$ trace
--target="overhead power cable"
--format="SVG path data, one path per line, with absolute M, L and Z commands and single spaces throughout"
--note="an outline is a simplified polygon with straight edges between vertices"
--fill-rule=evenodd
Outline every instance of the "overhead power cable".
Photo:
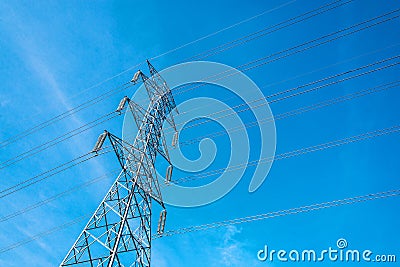
M 208 80 L 214 82 L 239 74 L 238 70 L 245 72 L 291 56 L 295 55 L 337 40 L 345 37 L 382 24 L 391 21 L 400 17 L 399 13 L 400 9 L 396 9 L 389 12 L 342 29 L 306 42 L 272 54 L 249 62 L 241 65 L 237 66 L 235 70 L 226 70 L 204 78 L 203 80 Z M 203 86 L 205 86 L 205 83 L 182 90 L 183 89 L 191 84 L 182 86 L 175 90 L 175 95 L 179 95 L 185 93 Z
M 5 140 L 0 142 L 0 149 L 6 146 L 22 139 L 27 136 L 47 127 L 80 111 L 83 110 L 112 96 L 133 86 L 128 82 L 114 89 L 112 89 L 81 104 L 75 107 L 45 121 L 32 127 L 25 130 L 20 133 L 13 136 Z M 158 55 L 151 58 L 153 60 L 169 54 L 195 43 L 208 38 L 215 35 L 242 24 L 248 22 L 261 16 L 284 7 L 288 5 L 297 1 L 298 0 L 292 0 L 268 10 L 266 10 L 256 15 L 246 19 L 220 30 L 180 46 Z M 123 71 L 104 80 L 82 91 L 81 93 L 99 86 L 134 69 L 139 67 L 142 64 L 146 62 L 144 61 L 128 68 Z
M 95 154 L 91 153 L 87 153 L 74 159 L 64 163 L 44 172 L 22 181 L 12 186 L 7 188 L 0 191 L 0 199 L 19 191 L 35 184 L 51 177 L 78 165 L 87 161 L 97 156 L 106 154 L 112 151 L 112 149 L 107 150 L 105 148 L 99 153 Z M 88 155 L 93 154 L 90 156 Z
M 333 67 L 341 65 L 344 63 L 348 63 L 353 61 L 357 59 L 363 58 L 363 57 L 379 53 L 380 52 L 398 47 L 400 43 L 393 43 L 393 44 L 373 50 L 347 58 L 318 68 L 286 78 L 275 82 L 270 83 L 260 86 L 260 88 L 264 89 L 269 88 L 291 81 L 307 76 L 311 74 L 317 73 L 321 71 L 326 70 Z
M 198 231 L 204 231 L 227 226 L 264 220 L 274 218 L 320 210 L 366 202 L 381 199 L 386 199 L 400 195 L 400 189 L 391 190 L 353 197 L 315 204 L 289 209 L 282 210 L 250 216 L 206 224 L 187 227 L 166 231 L 161 235 L 156 234 L 152 236 L 153 240 L 159 238 L 181 234 L 185 234 Z M 43 232 L 37 234 L 33 236 L 7 246 L 0 249 L 0 254 L 4 253 L 54 233 L 65 229 L 82 221 L 87 220 L 90 214 L 86 214 L 77 218 Z
M 348 77 L 335 81 L 325 84 L 314 87 L 306 90 L 295 93 L 289 95 L 274 99 L 259 104 L 253 107 L 253 109 L 260 108 L 269 104 L 276 103 L 285 100 L 312 92 L 334 85 L 356 78 L 389 68 L 400 65 L 400 62 L 394 62 L 396 63 L 389 64 L 381 67 Z M 251 104 L 250 103 L 243 103 L 228 109 L 222 110 L 209 115 L 213 115 L 227 111 L 231 111 L 228 113 L 214 118 L 214 120 L 218 120 L 224 118 L 240 113 L 247 111 L 252 109 L 250 107 L 246 107 L 242 109 L 236 111 L 232 111 L 231 110 L 235 108 L 243 107 L 247 104 Z M 211 122 L 211 120 L 203 120 L 203 121 L 189 125 L 185 128 L 188 129 L 193 128 L 201 125 L 206 124 Z M 261 99 L 259 99 L 252 102 L 257 102 Z M 269 98 L 267 96 L 261 100 Z M 199 120 L 202 118 L 197 118 L 194 120 Z M 165 133 L 171 133 L 170 131 Z
M 274 11 L 278 10 L 293 3 L 298 0 L 292 0 L 264 11 L 258 14 L 238 22 L 209 34 L 174 48 L 155 56 L 151 57 L 150 61 L 163 57 L 191 45 L 211 37 L 243 24 L 251 21 L 257 18 L 270 13 Z M 116 78 L 126 73 L 136 69 L 140 67 L 141 65 L 147 62 L 144 60 L 110 77 L 109 77 L 102 81 L 81 91 L 81 92 L 74 96 L 75 97 L 84 93 L 103 84 Z
M 24 208 L 4 216 L 0 217 L 0 223 L 5 222 L 9 220 L 18 216 L 23 215 L 30 211 L 45 205 L 53 201 L 75 192 L 85 187 L 87 187 L 105 179 L 111 177 L 111 175 L 120 172 L 120 169 L 116 169 L 112 171 L 85 182 L 77 185 L 67 190 L 61 192 L 57 194 L 43 200 L 37 202 Z
M 185 59 L 183 62 L 190 61 L 199 60 L 203 60 L 208 57 L 216 55 L 233 48 L 247 43 L 278 31 L 289 27 L 305 21 L 317 16 L 325 13 L 353 2 L 353 0 L 344 1 L 338 0 L 339 1 L 334 1 L 299 15 L 264 28 L 239 38 L 233 40 L 208 50 Z
M 171 236 L 180 234 L 184 234 L 197 231 L 203 231 L 227 226 L 258 221 L 263 220 L 290 215 L 298 214 L 313 211 L 348 205 L 370 201 L 379 199 L 383 199 L 398 196 L 400 195 L 400 189 L 391 190 L 375 193 L 353 197 L 337 200 L 315 204 L 288 209 L 271 212 L 228 220 L 206 224 L 199 225 L 181 228 L 178 229 L 165 231 L 162 235 L 153 234 L 153 239 L 154 239 L 166 236 Z
M 0 163 L 0 170 L 10 166 L 22 160 L 30 157 L 68 139 L 116 117 L 117 115 L 110 117 L 115 112 L 111 112 L 93 121 L 55 138 L 7 160 Z M 324 81 L 335 78 L 370 67 L 376 65 L 396 59 L 400 57 L 399 55 L 391 57 L 344 72 L 327 77 L 296 87 L 289 89 L 252 101 L 253 103 L 266 99 L 303 88 Z M 275 102 L 306 93 L 332 85 L 355 78 L 398 65 L 398 61 L 397 63 L 391 64 L 343 79 L 339 80 L 340 81 L 330 83 L 313 88 L 301 93 L 288 96 L 277 100 L 273 100 L 269 103 Z M 186 128 L 192 128 L 209 122 L 211 121 L 205 121 L 191 125 Z M 212 113 L 208 115 L 214 115 L 231 110 L 227 109 Z M 221 118 L 236 114 L 235 111 L 223 116 L 217 118 Z M 238 108 L 247 104 L 239 104 L 239 105 L 232 107 L 232 109 Z M 255 107 L 258 108 L 264 106 L 265 102 Z M 249 108 L 247 108 L 237 112 L 243 112 L 249 110 Z M 187 114 L 190 110 L 182 112 Z M 165 129 L 168 130 L 170 126 Z
M 252 103 L 264 100 L 280 95 L 290 92 L 295 91 L 299 89 L 304 88 L 308 86 L 317 84 L 321 82 L 329 80 L 335 78 L 364 69 L 366 69 L 370 67 L 384 63 L 391 60 L 400 58 L 400 55 L 396 55 L 388 58 L 371 63 L 352 69 L 322 78 L 305 84 L 281 91 L 272 94 L 252 101 L 251 103 Z M 199 107 L 195 107 L 197 108 L 192 108 L 188 110 L 182 111 L 180 111 L 180 114 L 186 114 L 194 110 L 199 109 Z M 214 115 L 224 111 L 226 110 L 222 110 L 215 113 L 211 113 L 207 115 Z M 228 100 L 233 99 L 236 97 L 230 97 L 223 100 Z M 239 105 L 242 106 L 246 104 L 244 104 Z M 235 108 L 239 106 L 237 106 L 232 107 Z M 264 88 L 266 87 L 262 87 L 260 88 Z M 176 125 L 180 125 L 182 124 L 178 124 Z M 370 73 L 365 73 L 368 74 Z M 230 109 L 225 109 L 228 110 Z
M 16 156 L 6 160 L 0 163 L 0 170 L 8 167 L 13 165 L 18 162 L 35 155 L 47 149 L 65 141 L 71 138 L 91 129 L 97 126 L 113 119 L 119 115 L 114 112 L 109 113 L 104 115 L 92 121 L 61 135 L 46 142 L 30 149 Z
M 130 87 L 129 82 L 123 85 L 122 90 L 117 90 L 121 88 L 114 89 L 103 94 L 84 103 L 55 117 L 42 123 L 31 128 L 19 134 L 4 141 L 0 143 L 0 148 L 1 148 L 11 143 L 13 143 L 37 131 L 46 127 L 75 113 L 90 106 L 103 100 L 110 97 L 116 93 Z M 330 4 L 336 3 L 341 1 L 335 1 Z M 348 1 L 344 3 L 352 2 Z
M 129 88 L 133 85 L 129 82 L 122 85 L 102 94 L 83 103 L 56 116 L 30 128 L 1 142 L 0 145 L 0 149 L 19 140 L 49 126 L 78 112 L 96 104 L 112 96 L 117 93 Z
M 154 60 L 171 53 L 191 45 L 195 43 L 206 39 L 228 30 L 255 19 L 261 16 L 272 12 L 282 8 L 291 4 L 297 1 L 298 0 L 292 0 L 294 1 L 289 1 L 282 4 L 271 9 L 266 10 L 256 15 L 229 26 L 227 27 L 212 33 L 197 39 L 193 41 L 189 42 L 177 47 L 172 49 L 157 56 L 151 58 L 151 60 Z
M 273 117 L 263 119 L 262 121 L 256 121 L 245 124 L 245 128 L 250 128 L 255 126 L 275 120 L 278 120 L 297 115 L 310 111 L 347 101 L 357 98 L 365 96 L 400 86 L 400 80 L 389 83 L 369 89 L 363 90 L 350 94 L 304 107 L 280 114 Z M 0 223 L 6 221 L 19 215 L 25 214 L 27 212 L 44 205 L 50 202 L 75 191 L 81 188 L 88 186 L 105 178 L 110 176 L 106 174 L 79 185 L 68 190 L 62 192 L 56 195 L 36 203 L 6 216 L 0 217 Z M 188 145 L 199 141 L 204 138 L 211 138 L 223 135 L 232 132 L 238 131 L 244 129 L 241 127 L 235 127 L 224 131 L 217 132 L 194 139 L 190 140 L 180 143 L 180 146 Z M 116 173 L 120 169 L 109 172 L 112 173 Z
M 400 80 L 396 81 L 360 91 L 324 101 L 283 113 L 282 113 L 256 121 L 252 121 L 248 123 L 244 124 L 245 128 L 249 128 L 253 127 L 270 122 L 275 121 L 294 116 L 299 115 L 311 111 L 317 110 L 326 107 L 338 104 L 343 102 L 348 101 L 380 92 L 394 88 L 400 87 Z M 216 132 L 201 136 L 188 140 L 179 143 L 180 146 L 184 146 L 194 144 L 199 142 L 205 138 L 213 138 L 225 135 L 234 132 L 243 130 L 243 126 L 237 126 L 228 129 Z
M 88 215 L 84 215 L 72 220 L 67 222 L 63 224 L 40 233 L 32 236 L 21 241 L 15 243 L 9 246 L 0 249 L 0 254 L 2 254 L 6 252 L 29 243 L 33 241 L 37 240 L 43 237 L 59 231 L 67 228 L 78 223 L 87 219 Z
M 386 90 L 400 86 L 400 80 L 394 82 L 388 83 L 383 85 L 368 89 L 359 91 L 354 93 L 343 96 L 318 103 L 305 107 L 297 109 L 287 112 L 280 114 L 270 118 L 266 118 L 261 121 L 250 122 L 244 126 L 247 128 L 256 126 L 259 124 L 266 123 L 275 120 L 283 119 L 291 116 L 298 115 L 310 111 L 339 103 L 357 98 Z M 68 190 L 62 192 L 56 195 L 46 199 L 38 202 L 25 208 L 2 217 L 0 217 L 0 223 L 8 220 L 42 206 L 48 203 L 66 195 L 72 193 L 81 188 L 85 187 L 102 180 L 107 177 L 112 173 L 116 173 L 120 169 L 112 171 L 108 174 L 103 175 L 76 186 Z M 242 130 L 242 127 L 234 127 L 226 131 L 222 131 L 203 136 L 193 140 L 190 140 L 180 143 L 180 145 L 188 145 L 194 142 L 197 142 L 204 138 L 211 138 L 223 135 L 228 132 L 232 132 Z
M 244 103 L 237 105 L 211 113 L 205 115 L 211 116 L 226 112 L 227 114 L 222 115 L 214 118 L 216 120 L 237 114 L 252 109 L 248 107 L 238 111 L 234 109 L 242 107 L 262 101 L 262 103 L 253 107 L 254 108 L 259 108 L 269 104 L 277 102 L 308 93 L 319 90 L 323 88 L 338 84 L 346 81 L 364 76 L 396 66 L 400 65 L 400 61 L 398 61 L 393 63 L 389 62 L 400 58 L 400 55 L 396 55 L 391 57 L 368 64 L 360 67 L 326 77 L 295 87 L 274 93 L 273 94 Z M 313 87 L 309 89 L 303 91 L 278 98 L 272 100 L 271 98 L 285 94 L 323 82 L 331 80 L 342 76 L 378 65 L 383 63 L 389 63 L 386 65 L 380 66 L 373 69 L 337 80 Z M 203 121 L 186 126 L 186 130 L 187 129 L 199 126 L 211 122 L 210 120 L 206 120 L 208 121 Z M 195 107 L 188 110 L 181 112 L 181 114 L 185 114 L 202 107 Z M 166 133 L 173 133 L 167 131 L 172 129 L 168 125 L 165 130 Z M 175 124 L 178 126 L 185 124 L 185 122 Z M 203 118 L 195 118 L 192 122 L 197 120 L 201 120 Z M 266 102 L 263 100 L 267 100 L 269 102 Z
M 85 218 L 84 215 L 83 217 L 76 219 L 75 220 L 62 225 L 62 226 L 57 227 L 38 235 L 36 235 L 32 238 L 40 238 L 40 237 L 48 234 L 65 228 L 75 223 L 76 223 Z M 10 249 L 4 250 L 0 250 L 0 253 L 2 253 L 9 250 L 19 246 L 28 242 L 25 241 L 24 241 L 16 246 L 12 247 Z M 101 153 L 108 153 L 109 151 L 107 152 L 105 151 Z M 304 211 L 300 211 L 296 213 L 302 212 L 306 212 Z M 385 198 L 383 197 L 376 197 L 379 198 Z M 256 217 L 254 216 L 249 216 L 252 217 Z M 233 219 L 236 220 L 240 220 L 238 219 Z M 304 153 L 308 153 L 310 152 L 306 152 Z M 2 197 L 4 196 L 0 196 L 0 198 Z M 341 205 L 345 205 L 345 204 L 341 204 Z M 290 213 L 288 214 L 292 214 L 294 213 Z M 261 215 L 257 215 L 255 216 L 259 216 Z M 278 216 L 282 216 L 284 215 L 280 215 Z M 212 227 L 210 228 L 214 228 L 216 227 Z M 85 161 L 88 160 L 87 158 Z M 386 196 L 384 197 L 389 197 L 387 196 Z M 372 200 L 370 199 L 369 199 L 367 200 Z M 362 201 L 367 201 L 365 200 L 364 200 Z M 359 201 L 357 202 L 362 202 L 360 201 Z M 319 205 L 317 204 L 316 204 L 314 205 Z M 241 218 L 239 219 L 244 219 L 242 218 Z M 232 220 L 231 220 L 229 221 L 234 221 Z M 243 222 L 248 222 L 246 221 L 245 221 Z M 216 224 L 221 224 L 219 223 L 218 223 Z M 196 226 L 195 226 L 193 227 L 198 227 Z M 350 203 L 345 203 L 348 204 Z M 26 187 L 25 185 L 24 187 Z M 20 190 L 19 188 L 18 190 Z M 379 194 L 378 192 L 377 194 Z M 347 198 L 346 200 L 348 200 Z M 311 206 L 313 206 L 312 204 Z M 309 207 L 308 205 L 307 207 Z M 265 215 L 264 213 L 263 215 Z M 255 218 L 254 220 L 256 220 Z M 189 226 L 188 228 L 190 228 Z M 174 231 L 173 229 L 172 231 Z M 188 232 L 190 232 L 189 230 Z M 172 235 L 171 233 L 170 235 Z M 29 242 L 31 241 L 27 241 Z
M 95 120 L 66 133 L 20 154 L 14 157 L 0 163 L 0 170 L 10 166 L 24 159 L 28 158 L 53 146 L 71 138 L 96 126 L 117 117 L 117 115 L 110 117 L 115 112 L 110 112 Z M 391 57 L 344 72 L 337 74 L 293 88 L 289 89 L 253 101 L 251 102 L 256 102 L 296 90 L 324 81 L 348 74 L 357 71 L 376 65 L 396 59 L 400 57 L 399 55 Z M 355 78 L 378 71 L 397 65 L 399 63 L 389 64 L 389 65 L 356 75 L 331 83 L 306 91 L 309 92 L 319 89 L 341 82 Z M 198 126 L 210 121 L 206 121 L 188 126 L 190 128 Z M 212 113 L 208 115 L 214 115 L 231 110 L 227 109 Z M 239 104 L 239 105 L 232 107 L 232 109 L 238 108 L 246 104 Z M 221 117 L 222 118 L 227 116 L 237 114 L 234 112 Z M 265 103 L 255 107 L 257 108 L 262 107 Z M 238 112 L 243 112 L 249 109 L 249 108 L 240 111 Z M 185 110 L 182 114 L 190 112 Z M 165 129 L 168 130 L 170 126 Z M 290 97 L 286 97 L 285 99 Z
M 390 12 L 388 13 L 391 13 L 396 12 L 394 11 Z M 382 16 L 378 16 L 380 17 L 384 16 L 383 14 Z M 384 20 L 387 21 L 389 19 Z M 372 18 L 371 20 L 373 20 Z M 382 23 L 381 21 L 380 23 Z
M 170 182 L 175 184 L 179 184 L 190 181 L 202 179 L 218 174 L 229 172 L 240 169 L 242 169 L 260 164 L 272 162 L 278 160 L 289 158 L 327 149 L 342 146 L 348 144 L 370 139 L 399 132 L 400 130 L 400 125 L 395 125 L 395 126 L 368 132 L 361 134 L 316 145 L 299 149 L 285 153 L 279 154 L 273 157 L 267 157 L 256 160 L 251 161 L 247 163 L 230 166 L 226 168 L 222 168 L 200 173 L 180 178 Z

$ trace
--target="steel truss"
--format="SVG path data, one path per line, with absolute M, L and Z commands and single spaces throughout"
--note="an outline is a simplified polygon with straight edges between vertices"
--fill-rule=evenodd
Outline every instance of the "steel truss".
M 156 157 L 159 153 L 169 163 L 166 180 L 170 179 L 172 168 L 162 128 L 164 121 L 168 122 L 176 130 L 172 114 L 170 114 L 176 106 L 171 91 L 164 80 L 151 64 L 147 61 L 151 76 L 147 77 L 140 70 L 135 74 L 131 82 L 136 83 L 141 80 L 144 84 L 151 103 L 146 110 L 126 97 L 122 99 L 116 112 L 121 112 L 127 104 L 132 113 L 138 132 L 132 145 L 106 131 L 100 135 L 92 153 L 98 153 L 106 139 L 110 141 L 115 152 L 122 170 L 114 183 L 63 261 L 60 266 L 121 267 L 149 267 L 151 260 L 151 215 L 152 199 L 163 208 L 157 230 L 160 235 L 164 230 L 166 215 L 165 207 L 163 202 L 155 166 Z

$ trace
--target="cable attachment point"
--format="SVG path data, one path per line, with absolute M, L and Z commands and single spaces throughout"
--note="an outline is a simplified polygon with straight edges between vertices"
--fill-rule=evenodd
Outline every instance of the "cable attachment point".
M 96 143 L 94 147 L 91 152 L 97 154 L 97 152 L 101 150 L 103 145 L 105 141 L 107 136 L 108 136 L 108 132 L 106 129 L 98 138 Z
M 173 147 L 175 148 L 177 144 L 179 136 L 178 132 L 176 131 L 173 136 L 172 141 L 172 147 Z
M 168 184 L 171 182 L 172 173 L 173 169 L 173 166 L 171 165 L 169 165 L 166 170 L 165 183 Z
M 125 109 L 126 103 L 130 101 L 130 100 L 126 95 L 120 102 L 116 110 L 117 114 L 118 112 L 120 116 L 121 112 L 121 111 Z
M 132 83 L 136 84 L 140 76 L 141 72 L 139 69 L 134 75 L 131 81 Z
M 159 219 L 157 231 L 158 235 L 162 235 L 164 232 L 166 220 L 166 215 L 167 213 L 165 209 L 161 211 Z

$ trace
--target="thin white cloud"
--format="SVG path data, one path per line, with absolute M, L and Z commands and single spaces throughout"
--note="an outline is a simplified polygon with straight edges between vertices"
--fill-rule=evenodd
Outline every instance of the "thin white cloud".
M 162 267 L 175 266 L 194 266 L 223 267 L 261 266 L 273 266 L 273 263 L 259 262 L 256 255 L 257 251 L 253 251 L 250 245 L 239 228 L 235 226 L 227 226 L 229 227 L 216 229 L 205 232 L 197 232 L 185 235 L 179 235 L 174 237 L 170 237 L 154 242 L 152 256 L 152 263 L 156 266 Z
M 241 252 L 242 247 L 241 243 L 234 239 L 235 234 L 240 233 L 240 231 L 234 226 L 228 226 L 226 231 L 223 237 L 222 243 L 223 243 L 221 247 L 217 248 L 217 250 L 221 256 L 220 255 L 221 263 L 224 266 L 238 266 L 239 262 L 241 261 L 241 257 L 242 251 Z
M 239 228 L 233 225 L 229 225 L 225 230 L 220 238 L 222 243 L 216 248 L 217 260 L 213 264 L 213 266 L 227 267 L 246 266 L 254 266 L 256 263 L 256 259 L 254 253 L 250 253 L 246 248 L 246 243 L 242 241 L 235 236 L 240 235 L 241 231 Z
M 54 101 L 54 105 L 47 106 L 46 108 L 57 108 L 62 112 L 74 108 L 69 102 L 64 90 L 59 85 L 57 76 L 61 75 L 53 71 L 56 60 L 49 62 L 52 57 L 49 51 L 43 51 L 46 46 L 41 38 L 35 38 L 35 31 L 43 31 L 39 25 L 28 27 L 26 21 L 36 21 L 32 18 L 22 18 L 19 13 L 12 8 L 6 6 L 8 10 L 8 22 L 5 27 L 10 38 L 13 42 L 20 58 L 36 77 L 41 84 L 41 88 L 43 88 L 42 94 L 48 94 Z M 71 146 L 70 153 L 76 157 L 77 152 L 81 154 L 87 153 L 87 144 L 81 139 L 77 138 L 73 138 L 74 145 Z M 84 124 L 77 114 L 73 114 L 68 119 L 67 128 L 71 130 Z M 103 166 L 94 161 L 90 161 L 94 175 L 105 173 Z M 0 99 L 0 105 L 7 104 L 7 101 Z M 93 141 L 97 138 L 94 134 Z M 57 59 L 57 54 L 53 56 Z M 27 93 L 28 95 L 32 92 Z
M 34 92 L 37 94 L 46 94 L 54 100 L 54 105 L 43 105 L 43 108 L 57 108 L 63 111 L 71 109 L 72 107 L 58 81 L 61 74 L 54 71 L 52 65 L 56 63 L 49 60 L 52 58 L 48 51 L 43 51 L 45 45 L 41 43 L 40 39 L 35 38 L 35 32 L 30 32 L 26 25 L 25 20 L 30 18 L 22 18 L 19 13 L 14 10 L 10 10 L 7 25 L 3 25 L 9 38 L 22 61 L 40 83 L 41 92 Z M 40 229 L 46 229 L 45 223 L 41 221 L 32 223 L 35 227 L 25 228 L 19 223 L 13 225 L 17 232 L 22 233 L 17 235 L 18 239 L 22 240 L 31 236 L 40 231 Z M 85 149 L 87 145 L 81 138 L 72 138 L 74 143 L 69 150 L 71 156 L 66 155 L 66 158 L 75 157 L 79 154 L 88 153 Z M 106 172 L 101 164 L 94 161 L 89 161 L 90 167 L 86 169 L 86 174 L 91 173 L 95 176 Z M 71 130 L 85 123 L 75 114 L 69 117 L 66 127 Z M 34 244 L 48 255 L 52 255 L 52 249 L 47 243 L 35 239 Z M 59 221 L 51 214 L 46 214 L 45 222 Z M 26 262 L 30 261 L 28 255 L 33 254 L 24 250 L 26 249 L 21 249 L 26 254 L 21 254 L 21 260 L 23 257 Z M 40 259 L 45 260 L 44 255 L 31 255 L 31 260 L 35 261 Z M 6 99 L 0 98 L 0 105 L 2 106 L 8 103 Z M 37 266 L 51 266 L 50 262 L 43 262 L 43 264 Z M 20 254 L 20 249 L 13 250 L 16 255 Z M 98 198 L 98 193 L 94 192 L 92 197 Z M 31 216 L 25 216 L 25 220 L 29 219 L 32 220 Z M 27 95 L 32 94 L 27 87 Z M 93 139 L 95 142 L 96 135 Z M 39 192 L 32 192 L 34 194 Z

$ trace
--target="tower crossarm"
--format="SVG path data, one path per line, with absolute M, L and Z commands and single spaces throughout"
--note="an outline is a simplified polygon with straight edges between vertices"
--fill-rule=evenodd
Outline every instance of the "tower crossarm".
M 145 109 L 132 101 L 127 97 L 123 97 L 116 111 L 120 113 L 126 103 L 128 103 L 138 130 L 136 137 L 131 144 L 106 131 L 100 135 L 93 150 L 94 154 L 98 152 L 107 138 L 110 142 L 115 152 L 122 170 L 91 218 L 66 256 L 60 266 L 120 267 L 124 266 L 139 267 L 150 267 L 151 255 L 151 214 L 152 199 L 163 207 L 161 226 L 164 227 L 166 213 L 158 180 L 158 176 L 155 166 L 157 155 L 161 155 L 171 164 L 162 128 L 165 121 L 169 123 L 173 122 L 171 113 L 175 107 L 171 91 L 149 62 L 151 77 L 147 77 L 140 71 L 134 74 L 133 82 L 142 79 L 151 103 Z

